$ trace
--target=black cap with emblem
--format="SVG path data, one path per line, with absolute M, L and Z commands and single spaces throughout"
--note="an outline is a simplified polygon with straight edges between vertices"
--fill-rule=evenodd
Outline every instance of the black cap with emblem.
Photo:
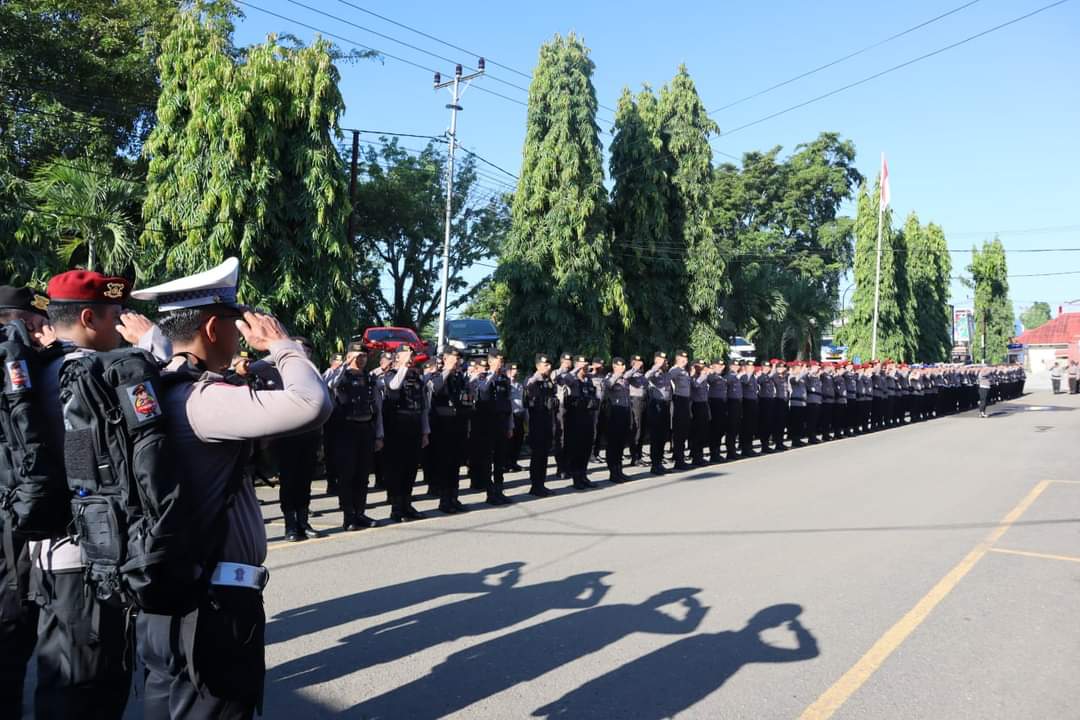
M 543 353 L 537 353 L 535 357 L 535 364 L 550 364 L 550 358 L 547 354 Z
M 47 316 L 47 308 L 49 304 L 48 297 L 28 287 L 18 288 L 4 284 L 0 289 L 0 310 L 18 310 L 36 313 L 43 316 Z
M 654 353 L 654 359 L 658 358 L 661 359 L 666 360 L 667 358 L 667 353 L 663 351 L 658 351 Z
M 643 362 L 643 359 L 641 355 L 635 354 L 630 356 L 631 361 L 636 362 Z

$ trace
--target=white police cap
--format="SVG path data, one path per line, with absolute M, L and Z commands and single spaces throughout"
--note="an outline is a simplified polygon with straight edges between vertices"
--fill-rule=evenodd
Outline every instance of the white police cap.
M 239 268 L 239 259 L 231 256 L 215 268 L 174 280 L 152 287 L 138 290 L 131 293 L 132 299 L 158 302 L 158 311 L 167 312 L 196 307 L 221 304 L 230 305 L 236 303 Z

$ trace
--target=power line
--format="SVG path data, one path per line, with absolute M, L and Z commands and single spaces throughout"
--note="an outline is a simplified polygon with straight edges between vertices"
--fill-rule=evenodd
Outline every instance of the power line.
M 710 115 L 718 113 L 771 92 L 775 90 L 834 66 L 886 44 L 956 13 L 980 2 L 980 0 L 973 0 L 886 38 L 805 72 L 728 103 L 708 112 Z
M 458 146 L 462 151 L 489 166 L 503 173 L 516 181 L 519 179 L 518 176 L 481 156 L 475 152 L 459 144 Z
M 898 70 L 965 44 L 989 34 L 1007 27 L 1063 4 L 1070 0 L 1058 0 L 1054 2 L 948 45 L 883 70 L 818 96 L 775 112 L 721 133 L 721 137 L 726 137 L 740 131 L 817 102 L 866 83 Z

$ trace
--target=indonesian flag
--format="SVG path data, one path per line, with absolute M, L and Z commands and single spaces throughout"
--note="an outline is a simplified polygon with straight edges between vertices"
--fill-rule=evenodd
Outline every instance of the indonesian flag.
M 888 168 L 884 151 L 881 157 L 881 174 L 880 205 L 879 210 L 883 212 L 888 206 L 891 198 L 889 182 Z

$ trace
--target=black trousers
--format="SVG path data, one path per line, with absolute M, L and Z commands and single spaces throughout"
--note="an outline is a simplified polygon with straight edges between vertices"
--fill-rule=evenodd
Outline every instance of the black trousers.
M 265 619 L 261 593 L 251 589 L 212 587 L 207 601 L 196 611 L 184 616 L 171 616 L 140 613 L 137 623 L 140 656 L 146 668 L 143 717 L 147 720 L 182 718 L 186 720 L 247 720 L 261 707 L 265 671 L 264 648 Z
M 675 395 L 672 399 L 672 440 L 674 464 L 677 467 L 686 464 L 686 449 L 692 426 L 691 402 L 689 398 Z
M 753 453 L 753 440 L 755 436 L 758 423 L 758 399 L 742 399 L 742 419 L 741 423 L 739 448 L 742 455 L 749 455 Z
M 8 558 L 0 546 L 0 718 L 20 718 L 26 670 L 37 640 L 38 607 L 27 599 L 30 574 L 30 563 L 27 543 L 15 536 L 13 549 L 14 557 Z M 4 529 L 0 523 L 0 534 Z
M 388 496 L 393 510 L 400 511 L 411 504 L 421 450 L 421 416 L 416 414 L 390 411 L 384 417 L 384 446 L 383 450 L 384 476 Z
M 41 607 L 38 625 L 37 664 L 37 684 L 34 703 L 36 720 L 118 720 L 124 713 L 131 687 L 131 671 L 123 659 L 127 648 L 124 609 L 101 603 L 86 584 L 81 569 L 49 572 L 36 568 L 32 572 L 33 591 Z
M 710 413 L 709 437 L 710 461 L 715 463 L 722 459 L 722 444 L 727 425 L 727 399 L 715 398 L 710 398 L 708 402 Z
M 802 445 L 805 433 L 806 411 L 806 407 L 801 405 L 791 405 L 787 411 L 787 424 L 789 429 L 788 434 L 793 446 Z
M 979 407 L 980 413 L 986 413 L 987 403 L 988 397 L 990 393 L 990 388 L 980 387 L 978 388 L 979 398 Z
M 608 414 L 605 408 L 593 413 L 594 431 L 594 439 L 592 449 L 592 456 L 599 457 L 601 449 L 607 448 L 607 432 Z
M 727 417 L 725 443 L 727 459 L 732 460 L 737 459 L 737 441 L 741 430 L 742 410 L 742 403 L 741 399 L 729 399 L 726 404 Z
M 629 407 L 610 405 L 606 423 L 607 439 L 607 447 L 605 457 L 608 470 L 611 478 L 620 478 L 622 474 L 622 464 L 625 447 L 630 436 L 632 424 L 631 417 L 632 413 Z
M 339 501 L 343 514 L 344 525 L 365 512 L 367 504 L 369 477 L 373 469 L 375 457 L 375 422 L 356 422 L 342 420 L 332 425 L 327 425 L 326 434 L 335 436 L 332 445 L 334 452 L 333 463 L 338 474 L 339 482 Z
M 871 402 L 871 427 L 876 430 L 881 428 L 883 425 L 884 397 L 873 396 Z
M 492 464 L 494 453 L 494 417 L 490 412 L 482 411 L 476 411 L 470 421 L 470 425 L 468 446 L 469 450 L 469 469 L 470 485 L 472 489 L 483 490 L 490 490 L 492 482 Z
M 508 471 L 512 465 L 516 465 L 520 458 L 525 436 L 525 422 L 526 416 L 524 412 L 514 414 L 514 425 L 513 436 L 509 441 L 506 456 L 504 463 Z
M 777 448 L 783 449 L 784 445 L 784 435 L 787 428 L 789 410 L 787 400 L 779 398 L 773 399 L 772 422 L 772 435 L 774 443 Z
M 697 401 L 691 403 L 690 453 L 692 460 L 697 463 L 704 463 L 704 452 L 709 443 L 710 421 L 710 410 L 708 401 Z
M 593 412 L 583 408 L 567 408 L 565 418 L 564 470 L 569 473 L 576 483 L 586 479 L 587 471 L 593 442 L 594 422 Z
M 552 452 L 556 461 L 557 472 L 561 474 L 567 471 L 564 465 L 565 429 L 565 419 L 566 409 L 561 402 L 555 412 L 554 425 L 554 430 L 552 442 Z
M 431 416 L 432 429 L 429 450 L 433 475 L 429 481 L 429 489 L 436 493 L 442 502 L 450 502 L 458 499 L 460 482 L 460 469 L 465 457 L 468 441 L 469 422 L 467 418 L 454 415 L 439 415 L 433 412 Z
M 491 458 L 493 481 L 492 485 L 496 493 L 501 493 L 504 486 L 504 480 L 505 468 L 510 461 L 512 440 L 512 432 L 508 433 L 512 422 L 510 413 L 502 413 L 496 412 L 492 417 L 491 433 L 492 437 L 492 454 Z
M 321 431 L 317 431 L 279 438 L 274 443 L 274 450 L 278 461 L 280 485 L 279 490 L 279 498 L 282 511 L 288 525 L 290 513 L 306 513 L 309 509 L 311 497 L 311 488 L 314 477 L 319 447 L 322 442 Z
M 529 470 L 531 489 L 543 488 L 546 479 L 548 459 L 553 439 L 553 423 L 552 412 L 542 407 L 529 409 L 528 431 L 530 454 Z
M 816 444 L 819 440 L 818 436 L 819 422 L 822 411 L 822 403 L 807 403 L 805 414 L 805 428 L 808 441 Z
M 821 406 L 818 428 L 823 441 L 832 439 L 834 430 L 833 424 L 835 407 L 835 403 L 827 403 L 823 402 Z
M 636 463 L 641 461 L 643 446 L 647 439 L 647 404 L 645 396 L 631 396 L 631 425 L 629 441 L 631 460 Z
M 652 467 L 663 467 L 664 449 L 670 431 L 671 413 L 669 401 L 653 398 L 649 398 L 648 403 L 648 422 L 650 441 L 650 458 Z
M 759 397 L 758 402 L 758 409 L 759 415 L 755 435 L 760 443 L 761 450 L 766 451 L 769 447 L 769 440 L 771 436 L 773 411 L 773 398 Z

